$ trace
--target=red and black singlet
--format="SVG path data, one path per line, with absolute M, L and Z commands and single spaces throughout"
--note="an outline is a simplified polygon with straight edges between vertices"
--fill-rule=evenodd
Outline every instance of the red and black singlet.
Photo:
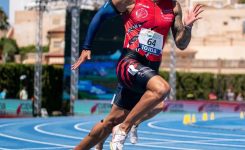
M 168 35 L 169 30 L 172 25 L 174 19 L 173 8 L 173 4 L 172 0 L 160 0 L 159 3 L 155 3 L 151 0 L 135 0 L 135 6 L 131 13 L 122 15 L 124 19 L 125 33 L 124 48 L 126 48 L 135 51 L 141 55 L 146 57 L 150 61 L 161 61 L 162 55 L 162 51 L 163 47 Z

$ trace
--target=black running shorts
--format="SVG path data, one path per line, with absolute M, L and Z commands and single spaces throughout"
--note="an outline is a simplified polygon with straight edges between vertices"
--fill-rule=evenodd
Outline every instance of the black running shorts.
M 149 61 L 144 57 L 133 51 L 125 49 L 124 52 L 119 60 L 116 70 L 118 80 L 120 84 L 117 90 L 116 95 L 114 98 L 114 104 L 115 104 L 120 107 L 125 109 L 130 110 L 135 106 L 142 96 L 146 90 L 146 86 L 148 82 L 153 76 L 158 75 L 158 71 L 160 64 L 160 62 L 151 62 Z

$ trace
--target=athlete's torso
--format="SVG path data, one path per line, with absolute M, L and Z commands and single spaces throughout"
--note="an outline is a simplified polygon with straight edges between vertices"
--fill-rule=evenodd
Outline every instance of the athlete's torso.
M 146 57 L 149 61 L 161 61 L 162 55 L 162 51 L 163 47 L 168 35 L 169 30 L 172 25 L 174 19 L 173 8 L 173 0 L 162 0 L 157 4 L 150 0 L 135 0 L 135 5 L 132 11 L 128 14 L 124 14 L 123 19 L 124 17 L 125 34 L 124 47 L 137 52 L 141 55 Z

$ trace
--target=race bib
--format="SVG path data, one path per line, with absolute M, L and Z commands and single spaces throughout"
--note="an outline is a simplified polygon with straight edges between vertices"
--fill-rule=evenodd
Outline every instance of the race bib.
M 154 31 L 148 29 L 142 28 L 139 34 L 139 48 L 148 53 L 153 54 L 158 56 L 162 54 L 163 46 L 163 40 L 164 36 Z

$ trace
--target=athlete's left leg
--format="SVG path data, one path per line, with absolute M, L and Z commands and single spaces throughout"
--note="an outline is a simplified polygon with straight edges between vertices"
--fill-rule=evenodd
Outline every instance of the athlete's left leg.
M 164 102 L 161 103 L 160 103 L 155 107 L 154 108 L 154 109 L 150 111 L 150 112 L 146 114 L 141 118 L 137 121 L 136 122 L 134 125 L 138 126 L 139 124 L 147 120 L 152 118 L 158 114 L 163 111 L 164 106 Z
M 138 139 L 137 132 L 137 128 L 139 125 L 141 123 L 151 118 L 152 118 L 159 113 L 163 111 L 164 106 L 164 102 L 163 102 L 159 104 L 154 108 L 154 109 L 145 115 L 144 116 L 144 117 L 137 121 L 131 129 L 130 134 L 130 142 L 133 144 L 137 143 Z M 105 141 L 107 138 L 107 137 L 104 139 L 100 141 L 102 142 L 100 142 L 95 146 L 95 150 L 101 150 L 103 149 L 103 145 Z

